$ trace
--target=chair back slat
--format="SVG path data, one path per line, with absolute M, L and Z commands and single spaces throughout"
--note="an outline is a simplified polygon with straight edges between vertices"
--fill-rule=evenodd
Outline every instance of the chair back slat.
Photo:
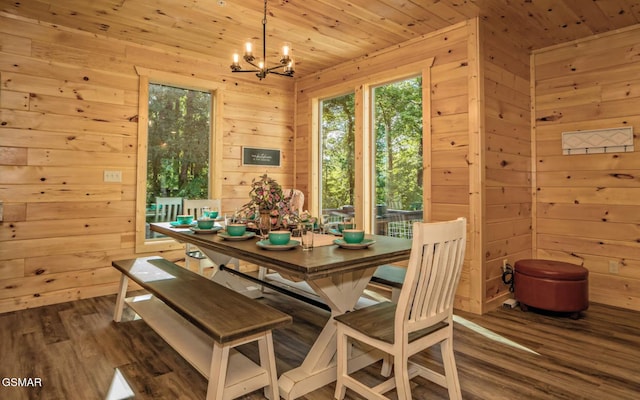
M 217 211 L 221 212 L 221 199 L 184 199 L 183 208 L 185 214 L 194 216 L 194 219 L 197 219 L 201 217 L 203 212 L 203 208 L 208 207 L 212 211 L 218 210 Z
M 175 221 L 177 215 L 181 214 L 182 210 L 182 197 L 156 197 L 155 222 Z
M 424 223 L 416 222 L 413 227 L 413 237 L 412 250 L 404 284 L 398 302 L 395 320 L 396 337 L 406 337 L 407 333 L 420 329 L 451 318 L 453 310 L 453 303 L 463 264 L 466 242 L 466 219 L 460 218 L 454 221 L 434 223 Z
M 283 189 L 283 193 L 285 197 L 290 197 L 289 207 L 292 211 L 300 213 L 303 211 L 305 197 L 303 192 L 297 189 Z

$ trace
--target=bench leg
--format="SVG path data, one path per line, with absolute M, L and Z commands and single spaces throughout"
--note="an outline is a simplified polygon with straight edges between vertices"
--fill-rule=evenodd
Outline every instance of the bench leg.
M 269 386 L 264 387 L 264 396 L 271 400 L 280 400 L 277 373 L 275 362 L 275 355 L 272 337 L 272 331 L 266 332 L 262 338 L 258 340 L 260 359 L 260 364 L 267 372 L 269 379 Z
M 206 400 L 222 400 L 225 386 L 229 358 L 230 346 L 223 346 L 214 341 L 210 372 Z
M 113 320 L 116 322 L 120 322 L 122 317 L 123 309 L 128 286 L 128 278 L 125 274 L 121 274 L 120 284 L 119 289 L 117 296 Z

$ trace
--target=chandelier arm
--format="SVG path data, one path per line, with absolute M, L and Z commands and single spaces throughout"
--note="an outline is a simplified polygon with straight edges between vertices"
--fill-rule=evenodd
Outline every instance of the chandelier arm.
M 293 71 L 284 73 L 276 71 L 269 71 L 269 73 L 281 76 L 293 77 L 294 73 Z
M 251 61 L 247 60 L 245 60 L 246 62 L 258 70 L 260 70 L 260 67 L 258 65 Z
M 266 71 L 270 73 L 275 70 L 278 69 L 282 68 L 286 65 L 284 64 L 280 64 L 272 67 L 266 68 L 265 69 Z

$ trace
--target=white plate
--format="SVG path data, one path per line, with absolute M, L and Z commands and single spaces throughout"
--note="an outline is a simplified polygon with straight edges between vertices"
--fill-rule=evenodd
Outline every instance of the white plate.
M 262 248 L 269 250 L 288 250 L 296 247 L 300 245 L 300 242 L 296 240 L 290 240 L 287 244 L 281 245 L 274 245 L 270 243 L 268 239 L 264 240 L 257 241 L 257 245 Z
M 256 236 L 255 232 L 246 232 L 241 236 L 233 236 L 229 235 L 226 231 L 221 231 L 217 234 L 225 240 L 234 241 L 239 241 L 246 240 L 248 239 Z
M 342 239 L 336 239 L 332 242 L 337 245 L 343 248 L 348 249 L 362 249 L 366 248 L 375 243 L 375 240 L 371 239 L 364 239 L 362 242 L 358 243 L 348 243 L 346 242 Z
M 197 227 L 190 227 L 190 231 L 191 230 L 195 233 L 213 233 L 218 231 L 222 229 L 222 227 L 220 226 L 214 226 L 213 228 L 209 229 L 201 229 L 196 226 Z

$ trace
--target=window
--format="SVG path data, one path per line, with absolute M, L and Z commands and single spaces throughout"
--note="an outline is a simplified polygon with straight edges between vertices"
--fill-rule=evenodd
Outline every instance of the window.
M 146 222 L 163 222 L 172 219 L 172 214 L 160 208 L 169 207 L 170 200 L 193 199 L 209 199 L 209 176 L 211 117 L 211 93 L 207 92 L 153 83 L 149 83 L 148 133 L 146 187 Z M 147 231 L 146 238 L 152 238 L 154 233 Z M 155 201 L 159 198 L 168 199 L 165 203 Z
M 423 189 L 422 128 L 422 77 L 416 77 L 371 88 L 372 108 L 372 127 L 374 139 L 372 184 L 375 209 L 371 210 L 373 233 L 401 237 L 411 237 L 411 226 L 413 222 L 422 220 Z
M 354 94 L 351 93 L 321 101 L 320 107 L 321 111 L 320 157 L 321 161 L 320 165 L 321 185 L 320 207 L 323 215 L 327 216 L 329 221 L 336 221 L 341 220 L 341 214 L 350 209 L 354 203 L 355 190 L 355 117 Z
M 430 92 L 422 87 L 424 83 L 429 87 L 430 69 L 433 59 L 406 66 L 394 77 L 384 73 L 365 77 L 370 81 L 362 82 L 356 78 L 348 85 L 354 88 L 352 92 L 332 95 L 329 87 L 322 90 L 326 94 L 315 97 L 317 126 L 314 136 L 313 152 L 318 170 L 312 172 L 319 179 L 313 186 L 312 196 L 317 199 L 317 210 L 330 222 L 341 220 L 345 216 L 354 216 L 357 224 L 370 233 L 410 238 L 412 223 L 428 218 L 428 207 L 425 215 L 425 201 L 429 188 L 424 185 L 430 181 L 430 171 L 424 169 L 424 165 L 428 165 L 430 154 L 424 154 L 430 140 L 430 125 L 423 126 L 423 115 L 429 115 L 429 99 L 422 98 Z
M 140 76 L 139 120 L 138 129 L 138 160 L 136 200 L 136 252 L 143 252 L 165 250 L 182 247 L 171 239 L 154 237 L 149 228 L 149 223 L 174 218 L 176 208 L 182 209 L 182 199 L 220 198 L 221 186 L 221 167 L 222 139 L 220 134 L 221 118 L 219 97 L 223 94 L 216 85 L 208 81 L 138 67 L 137 71 Z

